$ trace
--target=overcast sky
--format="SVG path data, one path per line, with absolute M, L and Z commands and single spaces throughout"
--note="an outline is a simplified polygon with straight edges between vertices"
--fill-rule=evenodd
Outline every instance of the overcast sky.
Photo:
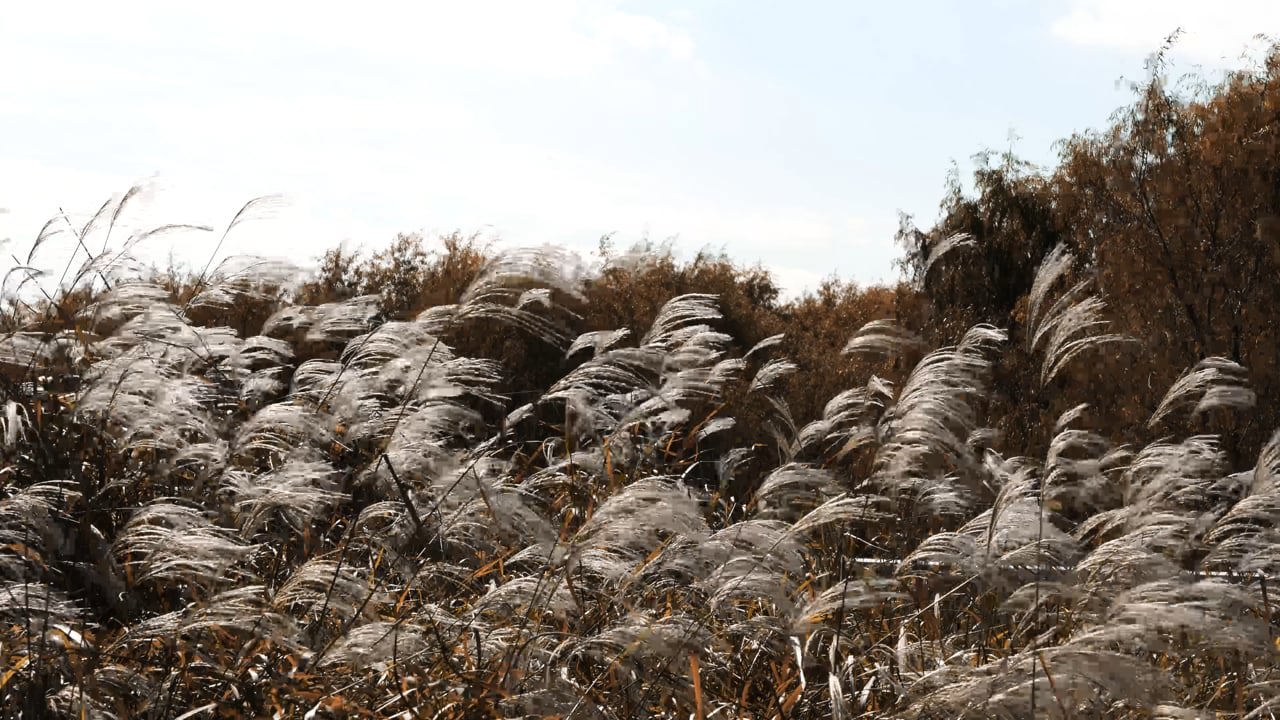
M 606 232 L 624 246 L 641 237 L 675 238 L 681 250 L 723 249 L 744 262 L 764 262 L 791 292 L 833 273 L 867 283 L 894 277 L 892 237 L 899 209 L 926 221 L 934 217 L 948 167 L 984 148 L 1008 148 L 1041 163 L 1051 162 L 1053 140 L 1101 123 L 1130 97 L 1119 78 L 1141 78 L 1144 58 L 1177 26 L 1185 30 L 1176 58 L 1182 67 L 1235 68 L 1256 33 L 1280 34 L 1280 1 L 1261 0 L 1037 0 L 825 2 L 516 0 L 509 2 L 35 2 L 6 4 L 0 25 L 0 236 L 22 257 L 44 221 L 62 209 L 79 218 L 140 180 L 151 189 L 129 227 L 171 222 L 225 224 L 246 199 L 283 192 L 291 204 L 273 217 L 238 227 L 220 252 L 276 255 L 307 263 L 338 242 L 375 249 L 400 231 L 477 231 L 515 245 L 557 243 L 589 252 Z M 208 234 L 157 239 L 145 251 L 154 259 L 169 253 L 202 267 L 217 238 Z

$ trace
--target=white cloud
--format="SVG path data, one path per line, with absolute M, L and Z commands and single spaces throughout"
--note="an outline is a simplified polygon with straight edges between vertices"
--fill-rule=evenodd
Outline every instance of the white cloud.
M 659 50 L 678 60 L 691 60 L 694 56 L 694 43 L 690 35 L 684 31 L 659 21 L 655 18 L 615 11 L 598 17 L 594 22 L 596 35 L 606 42 L 620 42 L 627 47 L 643 50 Z
M 499 83 L 543 83 L 590 79 L 624 95 L 655 62 L 695 67 L 695 42 L 687 30 L 661 19 L 626 10 L 618 2 L 489 0 L 459 3 L 229 2 L 214 5 L 143 1 L 110 8 L 95 2 L 16 5 L 0 25 L 0 66 L 24 68 L 0 80 L 0 126 L 23 142 L 0 149 L 0 201 L 17 211 L 0 225 L 0 236 L 27 242 L 59 207 L 81 216 L 137 180 L 155 174 L 175 191 L 159 193 L 137 222 L 212 222 L 254 195 L 281 191 L 296 200 L 290 228 L 267 247 L 280 253 L 311 255 L 347 237 L 388 236 L 409 222 L 440 220 L 465 228 L 489 224 L 500 218 L 561 210 L 567 199 L 608 201 L 611 182 L 632 186 L 624 174 L 511 135 L 521 109 L 498 100 L 477 105 L 467 93 Z
M 815 290 L 826 277 L 821 273 L 815 271 L 785 266 L 774 266 L 769 268 L 773 279 L 779 289 L 782 300 L 797 299 L 807 290 Z
M 118 6 L 95 2 L 22 4 L 7 12 L 0 35 L 10 47 L 27 45 L 26 50 L 39 50 L 35 43 L 23 43 L 23 35 L 39 35 L 52 30 L 65 39 L 90 43 L 88 47 L 127 47 L 131 45 L 176 51 L 215 50 L 248 58 L 287 57 L 292 50 L 434 63 L 441 69 L 481 68 L 522 75 L 564 76 L 592 74 L 627 52 L 647 52 L 684 62 L 694 60 L 695 44 L 688 30 L 657 18 L 624 10 L 616 2 L 587 0 L 478 0 L 418 3 L 381 0 L 353 3 L 342 0 L 279 1 L 231 0 L 214 4 L 173 3 L 160 0 L 147 0 Z M 47 53 L 50 67 L 59 64 L 55 53 Z M 100 67 L 112 67 L 112 58 L 103 56 Z M 24 68 L 41 67 L 25 61 Z M 94 68 L 74 67 L 78 73 Z
M 1258 48 L 1254 38 L 1257 34 L 1280 35 L 1280 3 L 1273 0 L 1221 0 L 1213 3 L 1200 0 L 1068 0 L 1065 12 L 1052 23 L 1051 30 L 1054 35 L 1074 43 L 1143 54 L 1154 52 L 1175 29 L 1181 28 L 1183 33 L 1176 45 L 1174 54 L 1194 63 L 1217 67 L 1238 67 L 1243 53 Z
M 701 98 L 705 77 L 689 15 L 652 16 L 615 2 L 571 0 L 440 3 L 251 3 L 235 0 L 215 6 L 147 1 L 109 8 L 99 3 L 21 5 L 0 24 L 0 65 L 25 68 L 0 80 L 0 124 L 24 141 L 0 150 L 0 204 L 15 212 L 0 217 L 0 234 L 21 257 L 43 222 L 63 207 L 80 222 L 109 196 L 149 177 L 155 189 L 113 237 L 172 221 L 222 227 L 245 200 L 260 194 L 283 192 L 293 204 L 275 220 L 242 225 L 224 244 L 220 254 L 266 254 L 306 262 L 343 241 L 375 248 L 400 231 L 483 231 L 515 244 L 559 243 L 589 253 L 602 234 L 617 231 L 619 241 L 678 236 L 680 249 L 725 248 L 737 261 L 769 263 L 792 293 L 834 271 L 869 282 L 892 257 L 892 227 L 848 217 L 847 209 L 812 206 L 799 193 L 785 197 L 744 182 L 764 203 L 740 198 L 721 169 L 685 161 L 667 135 L 635 136 L 667 120 L 680 97 Z M 210 236 L 169 236 L 139 251 L 146 259 L 163 263 L 170 251 L 191 265 L 202 266 L 213 246 Z M 41 252 L 41 265 L 57 272 L 72 246 L 53 242 Z M 611 128 L 618 115 L 591 115 L 592 103 L 611 103 L 639 120 Z M 577 128 L 596 133 L 585 143 L 543 128 Z M 527 110 L 511 98 L 512 86 L 527 86 Z M 834 256 L 857 266 L 835 267 Z M 544 101 L 543 88 L 560 94 Z

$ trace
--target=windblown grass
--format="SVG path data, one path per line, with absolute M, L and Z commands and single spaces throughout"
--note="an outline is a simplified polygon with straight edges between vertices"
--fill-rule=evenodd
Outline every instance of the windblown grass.
M 544 247 L 495 256 L 454 299 L 403 320 L 384 317 L 376 295 L 282 307 L 262 319 L 259 334 L 217 324 L 227 308 L 254 304 L 292 282 L 288 267 L 243 258 L 210 266 L 183 298 L 160 279 L 96 255 L 62 287 L 65 295 L 92 289 L 93 302 L 51 324 L 58 297 L 37 311 L 16 300 L 4 340 L 3 497 L 0 501 L 0 715 L 7 717 L 357 717 L 443 718 L 1268 717 L 1278 701 L 1273 593 L 1280 568 L 1280 434 L 1262 452 L 1253 471 L 1232 472 L 1215 436 L 1191 435 L 1127 449 L 1087 426 L 1087 404 L 1062 414 L 1044 458 L 1001 454 L 982 400 L 1007 336 L 994 326 L 974 326 L 957 345 L 925 353 L 899 385 L 871 375 L 830 399 L 820 417 L 795 419 L 781 390 L 799 371 L 774 336 L 747 348 L 726 331 L 715 295 L 672 296 L 646 330 L 582 330 L 578 311 L 589 270 L 566 252 Z M 1104 332 L 1104 304 L 1081 284 L 1049 297 L 1070 257 L 1058 250 L 1047 259 L 1031 295 L 1029 347 L 1042 354 L 1044 383 L 1082 355 L 1128 339 Z M 512 391 L 500 361 L 460 353 L 446 338 L 469 324 L 502 328 L 556 352 L 558 379 Z M 1177 382 L 1151 418 L 1152 426 L 1177 413 L 1246 410 L 1254 400 L 1239 366 L 1211 357 Z M 847 351 L 905 357 L 922 349 L 917 336 L 886 320 L 854 332 Z M 733 417 L 736 397 L 751 398 L 759 412 Z

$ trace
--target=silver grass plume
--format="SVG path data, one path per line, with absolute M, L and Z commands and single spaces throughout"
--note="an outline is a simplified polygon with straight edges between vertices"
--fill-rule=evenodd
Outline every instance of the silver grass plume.
M 1155 426 L 1177 409 L 1191 406 L 1193 417 L 1215 408 L 1247 409 L 1252 407 L 1256 399 L 1255 393 L 1248 387 L 1248 374 L 1244 367 L 1226 358 L 1212 357 L 1201 361 L 1192 369 L 1183 374 L 1167 391 L 1148 422 L 1149 427 Z
M 196 310 L 227 310 L 243 303 L 255 301 L 269 301 L 274 293 L 290 290 L 301 274 L 300 268 L 282 260 L 251 256 L 230 256 L 219 262 L 203 279 L 198 290 L 184 306 L 184 314 Z
M 976 242 L 972 235 L 965 233 L 955 233 L 939 238 L 930 244 L 922 267 L 921 276 L 926 276 L 931 268 L 945 256 L 960 248 L 976 247 Z
M 1027 327 L 1028 346 L 1031 351 L 1042 350 L 1044 355 L 1041 367 L 1040 384 L 1046 387 L 1068 363 L 1083 353 L 1106 344 L 1133 341 L 1123 334 L 1098 332 L 1109 324 L 1102 314 L 1106 306 L 1102 299 L 1086 294 L 1091 282 L 1088 278 L 1067 289 L 1048 309 L 1042 309 L 1050 289 L 1066 272 L 1074 260 L 1062 246 L 1056 246 L 1042 262 L 1028 298 Z
M 945 513 L 961 512 L 978 499 L 972 495 L 980 484 L 981 466 L 967 440 L 979 424 L 973 404 L 985 390 L 992 363 L 985 356 L 993 345 L 1004 340 L 1004 333 L 994 328 L 979 326 L 969 331 L 959 345 L 931 352 L 919 361 L 898 393 L 896 401 L 881 418 L 878 433 L 882 438 L 875 461 L 877 482 L 895 493 L 906 493 L 921 498 L 926 507 Z M 949 479 L 949 472 L 961 473 L 955 480 Z
M 115 542 L 115 549 L 121 555 L 125 565 L 132 568 L 135 583 L 190 585 L 208 590 L 228 581 L 251 578 L 251 574 L 242 570 L 238 573 L 233 572 L 233 566 L 253 553 L 254 547 L 243 543 L 229 531 L 215 525 L 202 513 L 192 508 L 163 500 L 143 507 L 133 515 Z
M 231 469 L 224 474 L 223 487 L 232 500 L 236 519 L 243 535 L 251 537 L 258 532 L 265 531 L 271 533 L 286 530 L 300 534 L 308 532 L 311 523 L 322 517 L 325 512 L 344 500 L 344 495 L 340 490 L 340 472 L 327 462 L 314 456 L 299 455 L 289 459 L 275 469 L 259 474 L 244 469 Z M 283 529 L 276 523 L 283 523 Z
M 423 311 L 418 320 L 434 330 L 441 329 L 448 323 L 466 323 L 473 320 L 493 320 L 516 328 L 550 345 L 564 349 L 570 345 L 570 339 L 556 314 L 571 318 L 576 316 L 565 304 L 556 301 L 553 292 L 578 301 L 583 299 L 580 288 L 586 273 L 580 258 L 570 251 L 550 246 L 536 248 L 518 248 L 503 252 L 490 259 L 463 293 L 456 305 Z
M 923 340 L 914 333 L 900 326 L 896 321 L 889 319 L 882 319 L 868 322 L 854 334 L 841 351 L 846 354 L 859 353 L 867 353 L 883 355 L 896 355 L 906 350 L 917 349 L 923 346 Z

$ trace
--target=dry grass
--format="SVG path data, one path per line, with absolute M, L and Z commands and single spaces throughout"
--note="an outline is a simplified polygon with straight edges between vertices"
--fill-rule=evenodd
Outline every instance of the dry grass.
M 330 297 L 305 284 L 290 305 L 273 304 L 292 279 L 285 267 L 248 261 L 225 262 L 185 285 L 97 258 L 41 310 L 14 304 L 3 346 L 6 368 L 0 511 L 0 715 L 7 717 L 789 718 L 1268 717 L 1278 701 L 1273 580 L 1280 571 L 1280 436 L 1265 447 L 1253 471 L 1232 473 L 1215 437 L 1191 434 L 1129 450 L 1086 425 L 1083 405 L 1062 415 L 1044 457 L 1002 455 L 983 401 L 1007 337 L 995 327 L 975 326 L 955 345 L 923 354 L 919 337 L 883 321 L 839 340 L 903 368 L 897 383 L 866 373 L 797 416 L 787 401 L 791 387 L 815 385 L 778 336 L 735 337 L 715 293 L 666 296 L 643 328 L 591 328 L 583 302 L 628 278 L 616 268 L 601 276 L 554 248 L 454 258 L 441 274 L 458 292 L 408 314 L 403 303 L 430 290 L 400 282 L 389 297 L 359 285 Z M 1035 285 L 1033 350 L 1042 353 L 1043 379 L 1122 338 L 1102 332 L 1102 302 L 1076 287 L 1050 297 L 1064 254 L 1052 253 Z M 1210 358 L 1174 386 L 1151 423 L 1181 413 L 1244 411 L 1253 400 L 1237 365 Z M 555 361 L 515 377 L 498 334 Z

